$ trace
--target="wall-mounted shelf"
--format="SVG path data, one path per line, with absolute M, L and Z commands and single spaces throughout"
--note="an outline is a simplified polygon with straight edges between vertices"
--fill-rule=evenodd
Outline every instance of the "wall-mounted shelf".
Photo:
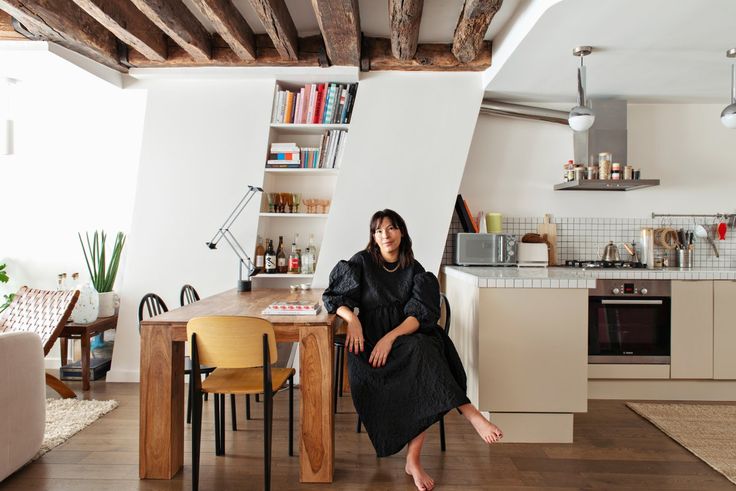
M 284 218 L 327 218 L 328 214 L 326 213 L 280 213 L 262 212 L 259 214 L 261 217 Z
M 317 175 L 336 175 L 339 173 L 339 169 L 335 169 L 331 168 L 330 169 L 318 168 L 266 168 L 264 173 L 283 174 L 294 174 Z
M 281 123 L 271 123 L 270 128 L 277 130 L 281 133 L 300 134 L 319 134 L 328 130 L 349 130 L 349 124 L 303 124 Z
M 304 274 L 298 273 L 300 274 L 276 273 L 261 273 L 256 275 L 251 276 L 251 278 L 264 279 L 290 278 L 312 278 L 314 274 Z
M 554 185 L 554 190 L 569 191 L 627 191 L 660 185 L 660 179 L 622 180 L 605 180 L 593 179 L 591 180 L 577 180 Z

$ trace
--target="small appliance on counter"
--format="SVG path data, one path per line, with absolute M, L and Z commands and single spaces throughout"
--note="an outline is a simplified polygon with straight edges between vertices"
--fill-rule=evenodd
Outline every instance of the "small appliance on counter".
M 518 267 L 547 267 L 549 258 L 548 249 L 548 245 L 545 243 L 523 243 L 523 242 L 518 245 Z
M 483 234 L 479 233 L 457 233 L 455 247 L 455 264 L 463 266 L 472 266 L 476 265 L 487 266 L 506 266 L 517 265 L 517 239 L 515 235 L 490 233 Z

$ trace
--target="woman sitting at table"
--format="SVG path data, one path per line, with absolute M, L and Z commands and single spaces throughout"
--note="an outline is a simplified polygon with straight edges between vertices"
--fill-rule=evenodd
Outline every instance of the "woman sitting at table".
M 405 222 L 395 211 L 387 209 L 375 213 L 370 222 L 370 235 L 367 247 L 347 261 L 340 261 L 331 272 L 328 287 L 324 292 L 323 301 L 327 310 L 338 315 L 347 322 L 346 348 L 351 354 L 348 360 L 348 371 L 352 397 L 358 414 L 367 431 L 378 457 L 391 456 L 408 444 L 405 469 L 419 490 L 432 490 L 435 481 L 421 467 L 420 456 L 426 430 L 450 410 L 458 408 L 485 442 L 492 443 L 503 437 L 501 430 L 483 417 L 466 396 L 466 375 L 454 346 L 442 328 L 437 325 L 440 306 L 439 285 L 435 275 L 427 272 L 413 256 L 412 245 Z M 352 311 L 359 308 L 358 316 Z

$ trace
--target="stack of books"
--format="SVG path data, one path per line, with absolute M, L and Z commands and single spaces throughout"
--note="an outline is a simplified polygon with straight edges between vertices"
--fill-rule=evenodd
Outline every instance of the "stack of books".
M 279 89 L 274 101 L 272 123 L 303 124 L 348 124 L 350 120 L 357 90 L 357 83 L 346 84 L 332 83 L 325 83 L 321 84 L 308 84 L 296 91 L 284 90 Z
M 322 168 L 339 168 L 341 162 L 347 136 L 347 131 L 341 130 L 330 130 L 323 133 L 319 149 L 319 155 L 317 167 Z
M 301 168 L 301 149 L 294 143 L 271 143 L 269 158 L 266 163 L 267 168 Z
M 321 304 L 317 301 L 300 300 L 298 301 L 278 301 L 270 304 L 267 308 L 262 311 L 262 315 L 317 315 L 321 310 Z

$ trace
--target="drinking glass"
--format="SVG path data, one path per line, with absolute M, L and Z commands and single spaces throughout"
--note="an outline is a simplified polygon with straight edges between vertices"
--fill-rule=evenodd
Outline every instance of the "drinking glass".
M 301 200 L 301 195 L 298 193 L 292 193 L 292 201 L 294 209 L 293 211 L 296 213 L 299 213 L 299 207 Z
M 288 206 L 289 211 L 287 212 L 292 213 L 294 212 L 293 205 L 293 200 L 292 193 L 284 193 L 284 200 L 285 206 Z
M 268 204 L 268 212 L 273 213 L 274 211 L 275 196 L 273 196 L 277 193 L 266 193 L 267 200 Z
M 283 211 L 283 206 L 282 193 L 274 193 L 275 211 L 277 213 L 282 213 Z

